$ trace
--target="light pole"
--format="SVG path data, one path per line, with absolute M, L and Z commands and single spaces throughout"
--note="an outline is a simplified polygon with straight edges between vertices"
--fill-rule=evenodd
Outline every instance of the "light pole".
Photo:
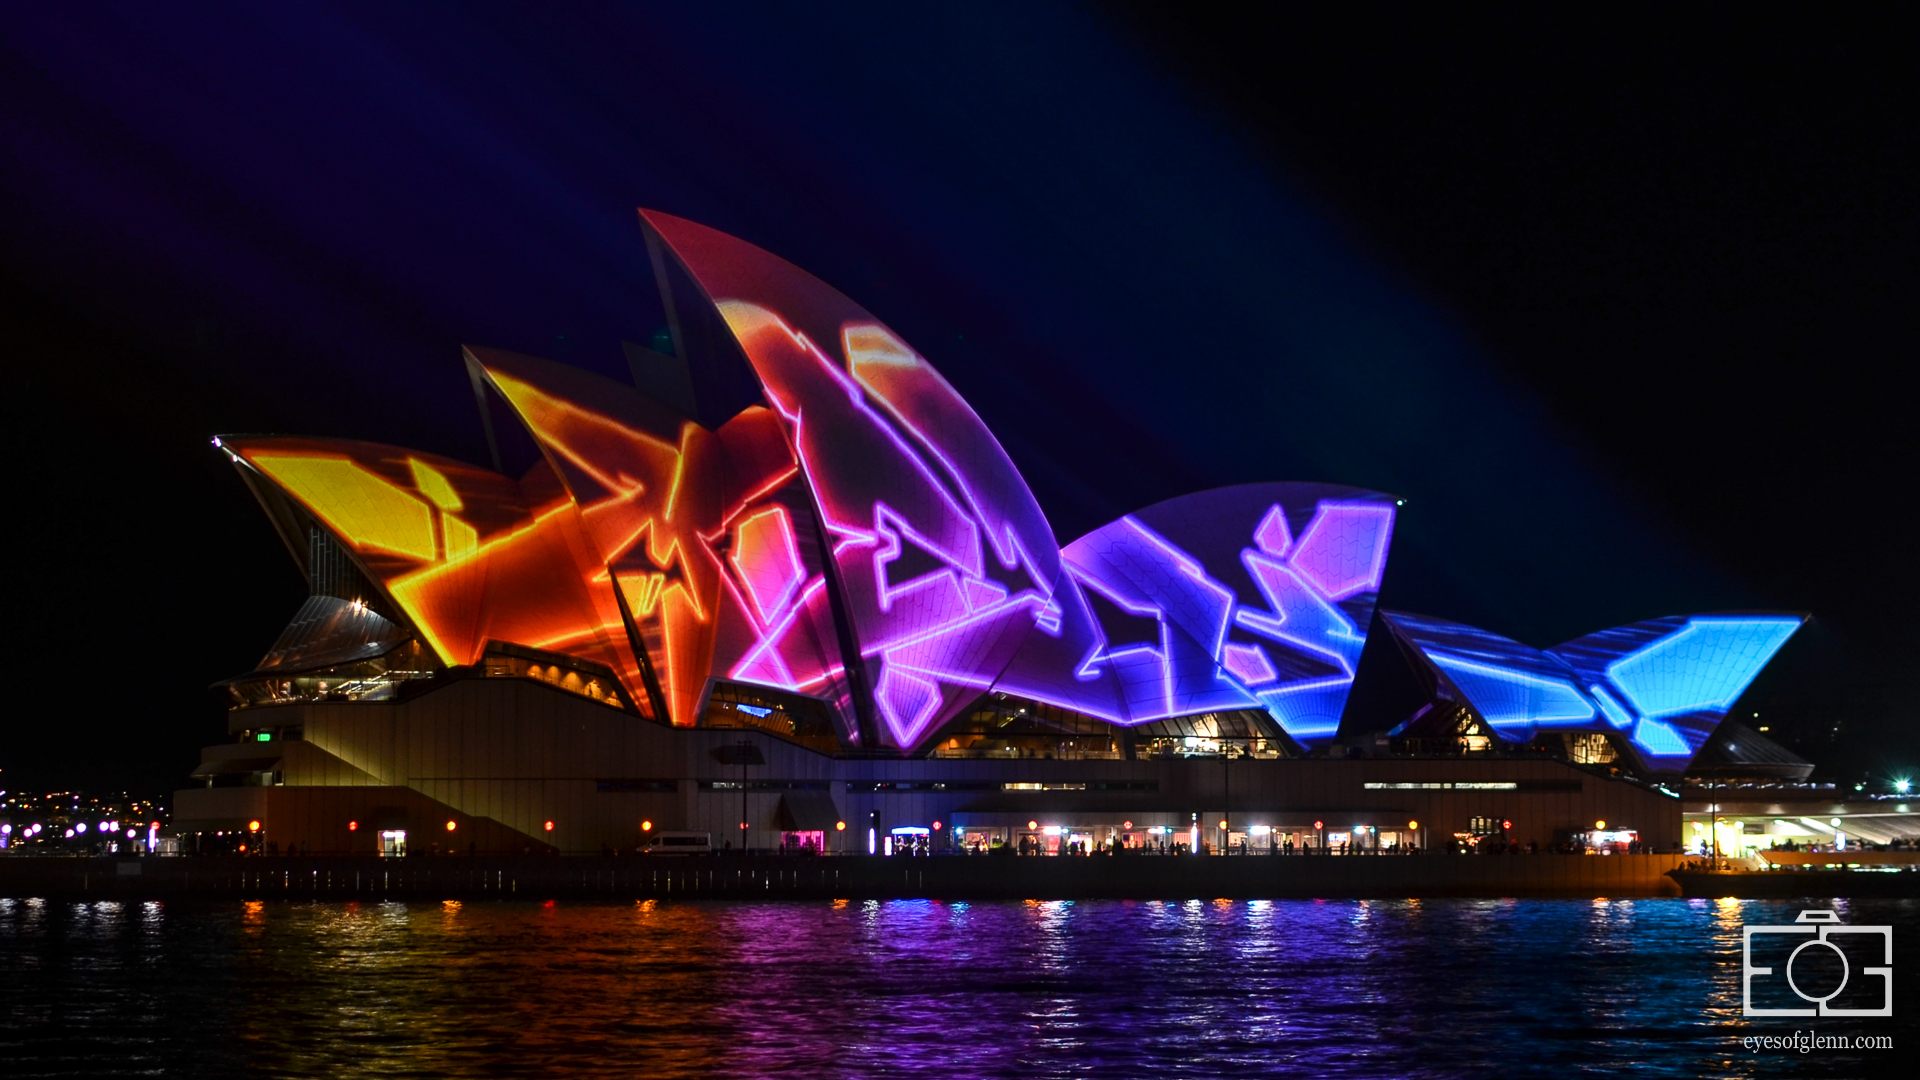
M 1712 870 L 1721 870 L 1721 853 L 1718 836 L 1717 819 L 1717 787 L 1716 780 L 1717 770 L 1711 765 L 1704 770 L 1706 778 L 1709 797 L 1709 851 Z
M 721 765 L 732 764 L 740 766 L 741 815 L 739 831 L 742 842 L 741 851 L 744 855 L 747 836 L 747 792 L 746 767 L 750 765 L 765 765 L 765 759 L 757 745 L 743 738 L 740 742 L 715 748 L 710 751 L 710 756 Z
M 1230 854 L 1230 775 L 1231 745 L 1222 734 L 1221 743 L 1223 759 L 1223 812 L 1221 824 L 1222 835 L 1221 842 L 1221 854 Z

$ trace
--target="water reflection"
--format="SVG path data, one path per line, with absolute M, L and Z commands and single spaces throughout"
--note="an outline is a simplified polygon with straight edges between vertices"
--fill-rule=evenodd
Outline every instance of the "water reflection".
M 1736 1041 L 1761 1030 L 1740 1017 L 1739 944 L 1744 924 L 1792 921 L 1796 905 L 1731 901 L 1262 901 L 949 903 L 939 901 L 719 904 L 644 901 L 633 904 L 62 904 L 0 899 L 0 1055 L 11 1075 L 558 1076 L 844 1076 L 1045 1077 L 1558 1075 L 1607 1067 L 1663 1076 L 1861 1073 L 1861 1058 L 1753 1058 Z M 1911 966 L 1913 903 L 1855 904 L 1848 918 L 1896 925 L 1896 968 Z M 1880 1021 L 1873 1033 L 1909 1034 Z

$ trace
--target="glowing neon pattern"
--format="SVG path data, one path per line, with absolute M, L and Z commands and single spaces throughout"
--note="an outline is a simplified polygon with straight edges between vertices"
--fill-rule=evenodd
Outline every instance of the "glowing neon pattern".
M 323 440 L 248 438 L 223 440 L 297 551 L 306 519 L 333 535 L 444 665 L 473 665 L 495 640 L 576 657 L 609 667 L 641 710 L 678 725 L 696 724 L 713 679 L 755 683 L 824 701 L 849 745 L 913 750 L 988 690 L 1044 701 L 1125 726 L 1216 709 L 1264 709 L 1290 738 L 1309 746 L 1336 735 L 1386 567 L 1397 502 L 1379 493 L 1318 484 L 1255 484 L 1187 495 L 1130 514 L 1062 547 L 1004 449 L 950 385 L 904 341 L 841 293 L 767 252 L 692 222 L 642 210 L 642 226 L 689 279 L 733 345 L 763 397 L 708 427 L 633 388 L 546 360 L 479 348 L 466 353 L 475 382 L 507 404 L 543 457 L 519 479 L 401 448 Z M 1801 620 L 1779 615 L 1680 617 L 1613 629 L 1543 652 L 1461 625 L 1394 613 L 1387 624 L 1429 662 L 1437 685 L 1473 705 L 1502 738 L 1527 739 L 1539 728 L 1620 730 L 1660 768 L 1689 756 Z
M 285 498 L 334 534 L 444 665 L 477 664 L 489 640 L 509 641 L 601 664 L 637 687 L 638 664 L 627 644 L 614 598 L 585 555 L 578 514 L 543 463 L 518 482 L 461 463 L 399 448 L 344 441 L 271 437 L 227 437 L 222 447 L 266 486 L 256 486 L 264 499 Z M 290 511 L 272 514 L 285 527 L 295 523 Z M 294 533 L 288 543 L 304 550 L 306 536 Z
M 1632 741 L 1654 768 L 1681 769 L 1699 749 L 1757 675 L 1804 622 L 1804 616 L 1775 613 L 1671 616 L 1604 630 L 1552 648 L 1547 652 L 1574 670 L 1583 682 L 1597 687 L 1596 698 L 1615 725 L 1625 728 L 1624 717 L 1634 717 Z
M 1652 620 L 1607 630 L 1543 651 L 1470 626 L 1399 612 L 1382 612 L 1383 620 L 1399 638 L 1414 647 L 1443 682 L 1442 696 L 1455 696 L 1473 707 L 1502 738 L 1524 742 L 1541 729 L 1626 732 L 1634 749 L 1656 771 L 1683 768 L 1755 677 L 1804 620 L 1796 615 L 1683 616 Z
M 1128 725 L 1218 709 L 1265 709 L 1288 736 L 1309 746 L 1336 734 L 1384 567 L 1395 505 L 1390 497 L 1354 489 L 1312 484 L 1257 484 L 1184 496 L 1129 515 L 1068 545 L 1063 554 L 1074 589 L 1061 589 L 1062 629 L 1032 636 L 996 686 Z M 1076 684 L 1067 684 L 1047 669 L 1061 654 L 1077 649 Z
M 979 418 L 926 361 L 858 305 L 798 268 L 730 236 L 666 215 L 643 210 L 643 220 L 725 320 L 778 419 L 820 513 L 819 527 L 831 540 L 834 577 L 883 730 L 877 733 L 884 744 L 909 749 L 972 702 L 1014 655 L 1049 606 L 1060 572 L 1057 541 L 1010 460 Z

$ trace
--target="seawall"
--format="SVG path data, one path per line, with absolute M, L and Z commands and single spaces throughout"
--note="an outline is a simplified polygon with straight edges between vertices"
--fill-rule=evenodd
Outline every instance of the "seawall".
M 1479 856 L 1426 854 L 1413 856 L 823 857 L 732 856 L 538 857 L 451 856 L 421 858 L 297 857 L 0 858 L 0 896 L 117 899 L 225 898 L 254 899 L 749 899 L 928 898 L 951 899 L 1181 899 L 1505 897 L 1647 897 L 1680 895 L 1670 872 L 1686 860 L 1678 855 L 1537 855 Z

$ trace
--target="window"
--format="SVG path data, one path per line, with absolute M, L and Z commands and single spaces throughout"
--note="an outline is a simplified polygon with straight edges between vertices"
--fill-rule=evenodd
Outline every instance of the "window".
M 588 663 L 541 653 L 534 650 L 492 643 L 483 660 L 483 674 L 490 678 L 524 678 L 545 683 L 567 692 L 616 708 L 625 710 L 629 708 L 617 681 L 609 671 Z

